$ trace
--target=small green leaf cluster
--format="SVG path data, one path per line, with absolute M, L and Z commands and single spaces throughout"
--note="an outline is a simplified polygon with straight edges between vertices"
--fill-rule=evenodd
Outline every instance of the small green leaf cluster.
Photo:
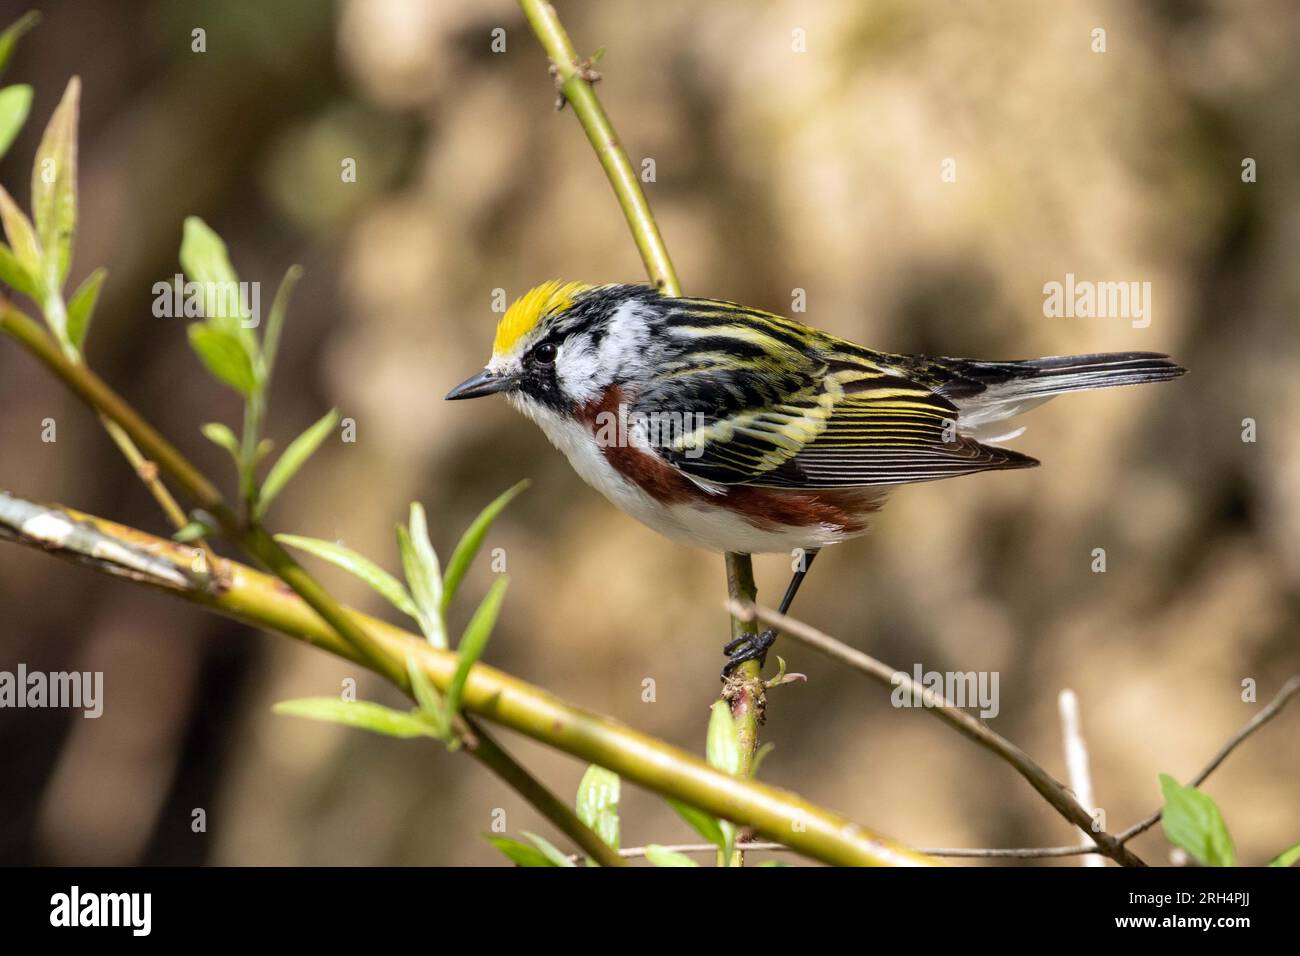
M 579 784 L 575 804 L 575 811 L 580 820 L 614 850 L 619 849 L 620 829 L 618 810 L 620 798 L 620 778 L 610 770 L 591 764 Z M 516 865 L 524 867 L 576 867 L 575 860 L 558 849 L 543 837 L 528 831 L 523 831 L 528 843 L 502 836 L 485 835 L 485 839 Z M 596 866 L 595 861 L 587 857 L 585 865 Z
M 496 516 L 528 485 L 525 480 L 508 489 L 482 510 L 459 540 L 444 573 L 430 539 L 423 507 L 412 502 L 407 524 L 396 528 L 404 582 L 361 554 L 335 542 L 289 534 L 275 535 L 280 544 L 311 553 L 353 574 L 417 624 L 432 646 L 447 650 L 445 615 Z M 395 737 L 429 736 L 446 742 L 450 749 L 458 748 L 463 737 L 456 725 L 470 668 L 481 658 L 497 621 L 509 579 L 503 576 L 495 581 L 469 621 L 457 645 L 458 665 L 444 693 L 437 690 L 413 656 L 407 658 L 407 672 L 417 707 L 403 712 L 371 702 L 348 701 L 332 697 L 297 699 L 276 704 L 275 712 L 344 724 Z
M 1161 773 L 1159 777 L 1164 803 L 1161 817 L 1163 830 L 1170 842 L 1184 850 L 1200 865 L 1212 867 L 1232 867 L 1237 865 L 1236 850 L 1219 807 L 1209 795 L 1194 786 L 1182 786 L 1172 775 Z M 1296 844 L 1280 853 L 1270 861 L 1269 867 L 1290 867 L 1300 861 L 1300 844 Z
M 619 819 L 620 781 L 618 776 L 605 768 L 593 765 L 586 771 L 577 791 L 576 812 L 579 818 L 613 849 L 619 849 Z M 737 728 L 728 703 L 720 700 L 712 706 L 706 741 L 706 759 L 712 767 L 732 775 L 741 774 L 742 757 Z M 485 835 L 485 839 L 517 865 L 526 867 L 575 866 L 574 859 L 562 853 L 542 837 L 525 831 L 527 843 L 508 837 Z M 720 866 L 730 866 L 736 846 L 736 826 L 730 821 L 714 817 L 696 808 L 670 799 L 670 804 L 683 820 L 707 841 L 717 847 Z M 655 867 L 697 867 L 698 863 L 685 854 L 658 844 L 645 846 L 645 857 Z M 596 864 L 588 858 L 588 865 Z
M 334 430 L 339 420 L 337 411 L 331 410 L 295 438 L 259 481 L 259 467 L 272 448 L 272 443 L 261 435 L 279 343 L 292 293 L 303 272 L 299 266 L 291 266 L 282 278 L 260 340 L 252 327 L 243 297 L 237 293 L 239 279 L 221 237 L 197 216 L 188 217 L 185 222 L 179 258 L 185 275 L 202 290 L 204 320 L 192 323 L 187 330 L 190 346 L 213 378 L 242 395 L 245 407 L 242 435 L 237 436 L 227 424 L 209 423 L 200 427 L 203 435 L 230 454 L 238 475 L 246 520 L 259 523 L 273 501 Z M 181 536 L 200 536 L 208 531 L 199 520 L 192 528 L 182 529 Z
M 36 153 L 31 176 L 32 216 L 26 214 L 6 189 L 0 186 L 0 217 L 6 240 L 0 247 L 0 281 L 34 301 L 58 343 L 68 358 L 79 361 L 106 271 L 98 268 L 89 274 L 66 301 L 63 293 L 71 264 L 77 217 L 77 131 L 80 91 L 80 80 L 73 76 L 46 127 Z M 17 84 L 0 88 L 0 159 L 4 156 L 26 122 L 34 92 L 29 85 Z M 37 24 L 39 16 L 31 11 L 0 33 L 0 74 L 5 69 L 20 38 Z

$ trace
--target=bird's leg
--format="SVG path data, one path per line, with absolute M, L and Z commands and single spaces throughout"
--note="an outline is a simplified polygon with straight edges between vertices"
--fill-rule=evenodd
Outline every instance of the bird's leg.
M 736 667 L 749 660 L 758 660 L 761 666 L 765 661 L 766 652 L 774 644 L 777 635 L 774 629 L 769 628 L 757 634 L 745 634 L 728 643 L 724 648 L 724 654 L 728 655 L 728 660 L 721 673 L 724 682 Z M 805 551 L 799 566 L 793 575 L 779 607 L 779 612 L 783 615 L 787 613 L 818 552 L 817 548 Z

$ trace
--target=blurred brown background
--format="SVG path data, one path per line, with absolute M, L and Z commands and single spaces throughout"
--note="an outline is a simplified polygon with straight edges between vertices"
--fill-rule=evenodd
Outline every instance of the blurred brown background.
M 1078 692 L 1097 798 L 1116 831 L 1159 805 L 1157 771 L 1188 779 L 1260 705 L 1241 701 L 1241 681 L 1255 679 L 1262 703 L 1300 666 L 1300 447 L 1296 440 L 1300 215 L 1300 9 L 1288 2 L 1107 2 L 641 3 L 558 4 L 579 50 L 607 49 L 599 92 L 635 164 L 653 157 L 657 180 L 646 187 L 686 290 L 788 313 L 794 288 L 807 290 L 807 321 L 881 349 L 1004 358 L 1122 349 L 1170 351 L 1193 371 L 1173 385 L 1069 396 L 1033 413 L 1016 447 L 1044 460 L 1043 468 L 921 485 L 898 493 L 870 536 L 824 554 L 795 608 L 799 616 L 903 669 L 999 671 L 1002 713 L 991 723 L 1063 778 L 1057 693 Z M 182 217 L 200 214 L 227 240 L 241 278 L 262 280 L 264 305 L 289 263 L 307 268 L 292 309 L 271 408 L 270 433 L 284 443 L 333 404 L 357 422 L 357 444 L 330 443 L 275 506 L 274 527 L 343 541 L 396 569 L 392 529 L 412 499 L 424 501 L 444 555 L 477 508 L 521 476 L 535 481 L 489 536 L 506 554 L 513 585 L 487 660 L 563 696 L 700 753 L 725 633 L 722 560 L 660 540 L 585 487 L 541 434 L 500 402 L 447 404 L 440 397 L 488 357 L 497 287 L 513 297 L 545 278 L 640 282 L 641 264 L 602 174 L 573 116 L 555 113 L 544 56 L 511 2 L 471 0 L 49 3 L 4 78 L 36 85 L 32 118 L 0 168 L 2 181 L 26 205 L 32 152 L 69 75 L 82 76 L 81 209 L 73 282 L 101 263 L 111 270 L 87 347 L 91 363 L 229 489 L 230 462 L 197 433 L 202 421 L 237 421 L 237 402 L 198 368 L 179 320 L 153 318 L 151 285 L 176 273 Z M 12 546 L 0 547 L 0 669 L 104 670 L 107 704 L 99 721 L 55 710 L 0 711 L 0 861 L 58 863 L 501 864 L 480 836 L 504 808 L 510 830 L 552 831 L 475 762 L 439 749 L 270 714 L 277 699 L 335 692 L 356 669 L 312 650 Z M 1008 767 L 924 715 L 891 707 L 886 693 L 785 640 L 777 649 L 811 681 L 772 693 L 763 776 L 917 846 L 990 846 L 1070 843 L 1070 830 Z M 96 423 L 11 343 L 0 342 L 0 486 L 163 532 L 165 523 Z M 1299 714 L 1284 713 L 1210 778 L 1244 862 L 1260 863 L 1300 838 Z M 1152 321 L 1043 317 L 1043 283 L 1079 279 L 1152 282 Z M 625 787 L 623 843 L 678 842 L 692 835 L 655 796 Z M 504 732 L 509 746 L 561 793 L 572 794 L 583 766 Z M 382 614 L 378 600 L 344 574 L 318 569 L 339 596 Z M 452 618 L 456 632 L 491 578 L 481 559 Z M 761 594 L 775 603 L 788 560 L 758 558 Z M 1169 859 L 1158 828 L 1133 845 L 1153 863 Z M 361 694 L 398 705 L 397 695 L 364 675 Z M 358 182 L 339 182 L 342 158 L 357 160 Z M 207 29 L 207 53 L 190 52 L 193 28 Z M 1243 158 L 1258 161 L 1258 183 L 1241 182 Z M 207 810 L 208 832 L 191 833 L 192 809 Z M 58 443 L 40 442 L 44 418 L 57 420 Z M 1242 419 L 1258 422 L 1258 443 L 1242 442 Z M 1092 573 L 1092 549 L 1106 549 L 1107 573 Z M 507 52 L 490 52 L 495 27 L 506 29 Z M 1092 52 L 1093 28 L 1106 29 L 1107 52 Z M 956 183 L 940 179 L 944 159 L 956 159 Z M 4 23 L 27 8 L 4 0 Z

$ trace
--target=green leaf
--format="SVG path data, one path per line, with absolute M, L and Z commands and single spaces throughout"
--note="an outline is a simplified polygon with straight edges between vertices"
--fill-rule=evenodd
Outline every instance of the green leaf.
M 400 581 L 364 556 L 344 546 L 325 540 L 288 534 L 275 534 L 275 539 L 284 545 L 306 551 L 332 563 L 361 579 L 403 613 L 413 618 L 418 616 L 416 607 Z
M 706 760 L 714 768 L 735 776 L 740 772 L 741 755 L 736 726 L 729 705 L 726 701 L 718 700 L 712 706 L 706 741 Z
M 560 867 L 576 867 L 575 862 L 543 837 L 527 831 L 523 831 L 525 836 L 536 845 L 537 849 L 545 856 L 551 866 Z
M 0 281 L 21 293 L 35 300 L 40 299 L 40 293 L 38 281 L 21 263 L 7 245 L 0 244 Z
M 484 835 L 486 840 L 517 865 L 523 867 L 550 867 L 554 865 L 541 850 L 508 837 L 499 837 Z
M 584 775 L 577 790 L 576 807 L 577 815 L 582 822 L 597 833 L 602 840 L 616 851 L 619 847 L 620 827 L 618 811 L 620 796 L 620 779 L 618 775 L 600 766 L 590 765 Z
M 459 710 L 465 684 L 471 668 L 480 657 L 492 633 L 509 580 L 503 577 L 495 581 L 468 624 L 457 647 L 458 659 L 457 667 L 447 691 L 447 705 L 448 719 L 453 721 Z
M 369 701 L 347 701 L 337 697 L 315 697 L 290 700 L 277 703 L 272 708 L 275 713 L 347 725 L 398 738 L 438 737 L 433 728 L 415 713 L 400 711 Z
M 406 663 L 413 694 L 416 699 L 421 715 L 445 738 L 450 736 L 451 724 L 447 719 L 445 707 L 441 697 L 422 668 L 418 664 L 413 656 L 408 655 Z
M 741 766 L 741 753 L 737 728 L 728 702 L 720 700 L 713 703 L 706 739 L 706 760 L 713 767 L 734 776 L 739 774 Z M 722 847 L 725 860 L 729 861 L 734 847 L 736 828 L 730 821 L 720 819 L 716 822 L 723 839 Z
M 411 584 L 413 578 L 423 574 L 408 528 L 399 524 L 396 528 L 399 553 L 408 587 L 408 593 L 416 594 L 415 589 Z M 419 603 L 419 597 L 415 596 L 416 608 L 415 618 L 423 634 L 434 646 L 445 649 L 446 645 L 445 629 L 441 626 L 441 621 L 431 617 Z
M 698 867 L 699 863 L 682 853 L 670 850 L 658 844 L 650 844 L 645 847 L 645 856 L 647 860 L 657 867 Z
M 303 273 L 301 266 L 293 265 L 286 271 L 275 296 L 264 333 L 261 351 L 262 359 L 261 375 L 263 383 L 269 383 L 273 370 L 284 321 L 292 294 Z
M 1160 774 L 1159 778 L 1165 803 L 1162 812 L 1162 826 L 1167 837 L 1171 842 L 1185 850 L 1203 866 L 1235 866 L 1235 849 L 1217 804 L 1208 795 L 1194 787 L 1185 787 L 1169 774 Z
M 718 819 L 718 825 L 723 837 L 721 848 L 723 856 L 722 866 L 731 866 L 735 846 L 737 831 L 734 824 L 724 819 Z
M 673 800 L 668 800 L 669 805 L 695 830 L 707 841 L 724 850 L 727 845 L 727 839 L 718 820 L 705 812 L 689 805 Z
M 767 860 L 769 861 L 764 861 L 757 864 L 758 867 L 788 867 L 790 864 L 784 861 L 778 860 Z
M 190 216 L 185 219 L 180 254 L 182 269 L 189 279 L 204 287 L 204 314 L 213 324 L 229 329 L 244 317 L 240 308 L 233 311 L 228 306 L 239 301 L 238 296 L 230 298 L 229 291 L 238 288 L 238 276 L 230 261 L 226 245 L 219 235 L 197 216 Z
M 187 543 L 212 534 L 213 530 L 202 522 L 192 520 L 172 535 L 172 540 L 182 543 Z
M 78 351 L 82 350 L 102 284 L 107 274 L 107 270 L 101 267 L 93 271 L 81 284 L 68 302 L 67 311 L 67 331 L 68 337 Z
M 0 33 L 0 73 L 5 69 L 19 39 L 37 25 L 40 20 L 40 14 L 34 10 L 28 12 Z
M 775 744 L 769 741 L 761 745 L 752 758 L 749 775 L 752 780 L 756 778 L 760 767 L 765 759 L 775 748 Z
M 32 86 L 20 84 L 0 89 L 0 157 L 3 157 L 23 126 L 28 115 L 33 94 Z
M 337 410 L 332 410 L 295 438 L 271 468 L 260 490 L 256 512 L 259 517 L 264 513 L 274 499 L 332 432 L 338 421 Z
M 61 289 L 69 269 L 77 215 L 77 132 L 80 86 L 79 79 L 74 76 L 69 82 L 64 94 L 47 127 L 37 151 L 32 176 L 32 204 L 37 233 L 46 256 L 44 275 L 49 290 Z
M 241 452 L 239 439 L 228 426 L 223 423 L 216 422 L 203 424 L 200 428 L 201 433 L 211 442 L 227 450 L 238 466 L 240 462 Z
M 238 277 L 230 261 L 226 244 L 199 216 L 189 216 L 184 220 L 180 259 L 184 273 L 194 282 L 219 284 L 238 283 Z
M 1298 843 L 1284 851 L 1270 861 L 1268 867 L 1293 867 L 1300 859 L 1300 843 Z
M 529 481 L 523 480 L 508 489 L 482 510 L 461 537 L 449 561 L 443 581 L 441 610 L 445 614 L 466 572 L 480 548 L 488 530 L 501 511 L 520 493 L 528 487 Z
M 12 254 L 18 263 L 31 279 L 39 293 L 44 288 L 42 268 L 43 255 L 40 243 L 31 222 L 4 188 L 0 185 L 0 215 Z M 40 298 L 39 294 L 32 298 Z
M 257 384 L 249 354 L 236 334 L 229 330 L 218 328 L 213 325 L 195 322 L 188 327 L 189 340 L 192 348 L 214 377 L 246 397 L 250 396 L 255 391 Z
M 398 544 L 409 591 L 419 611 L 417 619 L 425 636 L 436 648 L 447 649 L 447 643 L 441 610 L 441 575 L 438 560 L 429 539 L 424 510 L 418 502 L 410 505 L 409 527 L 397 526 Z
M 203 311 L 208 324 L 230 334 L 244 350 L 255 381 L 262 382 L 258 375 L 263 365 L 257 340 L 250 328 L 246 327 L 244 320 L 249 318 L 241 295 L 238 276 L 230 261 L 224 240 L 199 217 L 191 216 L 185 219 L 180 254 L 182 268 L 188 278 L 201 286 L 203 294 Z

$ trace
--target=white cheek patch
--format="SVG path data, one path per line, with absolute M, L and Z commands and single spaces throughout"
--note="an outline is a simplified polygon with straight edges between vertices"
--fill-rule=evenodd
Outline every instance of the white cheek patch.
M 578 404 L 584 404 L 600 397 L 608 386 L 616 380 L 624 381 L 641 377 L 644 372 L 643 350 L 649 334 L 645 317 L 639 313 L 637 304 L 629 302 L 622 305 L 611 315 L 607 330 L 598 347 L 593 346 L 591 337 L 586 334 L 576 334 L 560 345 L 557 360 L 557 376 L 563 392 Z
M 592 347 L 588 335 L 572 337 L 559 346 L 556 363 L 556 374 L 562 392 L 578 404 L 585 404 L 599 397 L 612 377 L 608 369 L 602 369 L 602 360 Z
M 641 306 L 634 302 L 626 302 L 617 309 L 610 318 L 608 330 L 601 342 L 599 353 L 601 365 L 610 372 L 610 381 L 615 370 L 621 370 L 621 378 L 631 377 L 629 373 L 644 366 L 643 352 L 649 336 L 649 330 L 646 317 L 640 312 Z

